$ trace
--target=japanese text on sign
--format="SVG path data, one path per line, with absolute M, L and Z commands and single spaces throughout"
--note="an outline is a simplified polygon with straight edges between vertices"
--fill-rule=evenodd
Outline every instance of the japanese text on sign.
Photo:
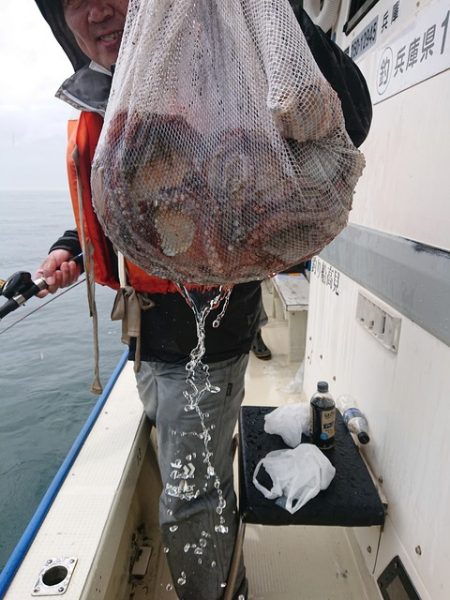
M 311 265 L 311 273 L 319 279 L 325 285 L 338 295 L 339 294 L 340 272 L 330 265 L 326 263 L 318 257 L 313 257 Z
M 374 18 L 370 22 L 352 42 L 350 48 L 347 48 L 346 53 L 350 55 L 353 60 L 355 60 L 376 44 L 379 40 L 390 28 L 398 19 L 400 14 L 400 0 L 395 0 L 391 7 L 381 13 Z
M 375 44 L 377 39 L 378 23 L 378 15 L 353 41 L 351 45 L 350 55 L 353 60 L 355 60 L 367 50 Z
M 374 99 L 380 101 L 402 91 L 443 71 L 450 67 L 450 46 L 449 33 L 450 11 L 447 0 L 444 0 L 422 10 L 413 25 L 407 33 L 390 45 L 385 47 L 380 53 L 378 61 L 375 86 L 376 92 Z

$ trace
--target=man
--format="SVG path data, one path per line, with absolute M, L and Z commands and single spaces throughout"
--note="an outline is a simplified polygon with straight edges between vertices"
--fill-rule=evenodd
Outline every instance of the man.
M 215 476 L 205 473 L 205 448 L 198 416 L 185 410 L 186 362 L 197 341 L 194 314 L 171 282 L 148 276 L 127 261 L 128 282 L 151 307 L 142 312 L 139 341 L 130 339 L 130 360 L 139 359 L 142 365 L 136 375 L 139 394 L 149 419 L 156 424 L 160 467 L 164 490 L 160 500 L 160 525 L 174 584 L 180 599 L 215 600 L 222 597 L 228 574 L 237 526 L 237 515 L 232 472 L 232 434 L 244 393 L 244 377 L 250 349 L 259 327 L 261 310 L 261 291 L 259 282 L 238 285 L 234 287 L 227 310 L 218 328 L 211 327 L 217 310 L 206 323 L 206 357 L 212 386 L 221 390 L 205 398 L 201 408 L 207 415 L 205 425 L 211 435 L 209 449 Z M 108 98 L 112 66 L 116 63 L 129 0 L 36 0 L 37 4 L 77 72 L 60 87 L 58 96 L 83 111 L 75 135 L 78 143 L 83 138 L 85 148 L 75 163 L 69 161 L 69 180 L 74 208 L 78 203 L 78 192 L 82 192 L 82 206 L 89 212 L 81 219 L 75 209 L 76 220 L 87 222 L 83 246 L 93 250 L 97 281 L 118 288 L 117 261 L 111 246 L 99 227 L 92 209 L 89 185 L 81 186 L 80 181 L 89 182 L 90 162 Z M 81 251 L 77 231 L 69 230 L 54 244 L 38 273 L 46 279 L 50 293 L 72 284 L 79 275 L 79 267 L 69 259 Z M 247 594 L 245 572 L 242 564 L 234 597 L 243 600 Z M 368 128 L 367 123 L 360 125 L 350 97 L 350 116 L 357 122 L 355 129 L 364 138 Z M 318 44 L 328 62 L 327 39 Z M 301 13 L 313 35 L 317 35 L 305 14 Z M 215 485 L 219 481 L 221 494 Z
M 197 344 L 196 326 L 192 311 L 173 285 L 156 278 L 139 279 L 138 290 L 150 298 L 154 306 L 142 314 L 140 345 L 140 370 L 136 375 L 138 388 L 146 413 L 157 429 L 160 468 L 164 489 L 160 504 L 160 522 L 164 544 L 169 550 L 167 557 L 179 598 L 213 600 L 222 597 L 229 570 L 237 524 L 236 502 L 233 487 L 232 458 L 232 436 L 244 392 L 244 377 L 250 348 L 257 331 L 261 309 L 261 295 L 259 282 L 235 286 L 226 312 L 218 328 L 211 327 L 216 313 L 207 321 L 205 362 L 209 365 L 211 384 L 221 390 L 205 398 L 202 404 L 203 411 L 208 414 L 205 425 L 211 433 L 209 448 L 215 476 L 206 478 L 202 432 L 198 418 L 185 411 L 186 371 L 185 367 L 190 352 Z M 129 0 L 63 0 L 59 3 L 48 0 L 37 0 L 38 5 L 78 72 L 59 89 L 58 96 L 86 112 L 103 113 L 108 96 L 101 98 L 99 92 L 117 58 Z M 46 279 L 51 293 L 74 282 L 80 274 L 80 269 L 70 258 L 82 250 L 77 232 L 69 230 L 51 247 L 49 255 L 37 273 Z M 245 599 L 247 586 L 242 565 L 235 597 Z M 219 497 L 214 481 L 219 481 L 224 506 L 219 519 L 217 512 Z M 101 249 L 93 243 L 96 268 L 102 262 Z M 130 341 L 130 360 L 135 359 L 136 339 Z M 179 478 L 185 465 L 189 467 L 189 478 L 184 480 Z M 113 267 L 107 274 L 108 282 L 116 278 Z M 76 193 L 76 182 L 70 181 L 73 197 Z M 177 492 L 188 485 L 191 494 Z M 129 274 L 133 274 L 133 266 L 127 265 Z M 80 156 L 81 168 L 87 160 Z

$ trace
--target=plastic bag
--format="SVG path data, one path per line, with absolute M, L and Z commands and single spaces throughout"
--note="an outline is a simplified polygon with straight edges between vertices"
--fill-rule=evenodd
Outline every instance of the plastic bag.
M 104 124 L 93 164 L 92 177 L 93 201 L 100 223 L 117 249 L 147 272 L 176 281 L 209 284 L 235 283 L 262 279 L 316 254 L 346 226 L 355 186 L 364 166 L 363 156 L 352 144 L 346 132 L 340 101 L 316 65 L 288 0 L 131 0 Z
M 332 464 L 318 448 L 311 444 L 301 444 L 294 449 L 273 451 L 267 454 L 265 458 L 260 461 L 256 467 L 253 478 L 254 486 L 268 499 L 275 499 L 283 497 L 283 501 L 278 503 L 292 514 L 297 511 L 322 490 L 327 489 L 334 477 L 336 471 Z M 261 485 L 257 478 L 261 466 L 263 466 L 273 482 L 273 486 L 270 490 Z
M 293 448 L 299 445 L 301 442 L 302 433 L 309 436 L 310 430 L 310 408 L 309 404 L 291 404 L 276 408 L 275 410 L 265 415 L 264 432 L 271 434 L 276 434 L 281 436 L 285 444 Z
M 284 387 L 283 392 L 289 394 L 299 394 L 303 391 L 304 375 L 304 361 L 302 361 L 292 380 Z

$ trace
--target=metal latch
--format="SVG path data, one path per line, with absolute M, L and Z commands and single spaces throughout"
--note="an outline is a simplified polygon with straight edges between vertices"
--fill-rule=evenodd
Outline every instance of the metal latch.
M 143 579 L 147 572 L 152 552 L 152 547 L 150 538 L 148 538 L 145 532 L 145 528 L 142 523 L 133 534 L 131 542 L 130 572 L 130 583 L 136 584 Z
M 358 295 L 356 317 L 359 323 L 385 347 L 392 352 L 397 353 L 398 349 L 400 334 L 401 322 L 401 318 L 395 316 L 377 304 L 374 300 L 370 299 L 360 292 Z
M 143 578 L 147 572 L 150 559 L 152 552 L 152 546 L 143 546 L 138 547 L 138 553 L 133 565 L 131 573 L 132 577 L 138 578 Z

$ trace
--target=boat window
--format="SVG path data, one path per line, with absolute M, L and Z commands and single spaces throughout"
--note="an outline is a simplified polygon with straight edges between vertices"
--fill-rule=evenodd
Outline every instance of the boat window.
M 380 0 L 351 0 L 351 3 L 347 22 L 346 23 L 343 28 L 344 33 L 349 34 L 356 26 L 369 12 L 378 2 Z

